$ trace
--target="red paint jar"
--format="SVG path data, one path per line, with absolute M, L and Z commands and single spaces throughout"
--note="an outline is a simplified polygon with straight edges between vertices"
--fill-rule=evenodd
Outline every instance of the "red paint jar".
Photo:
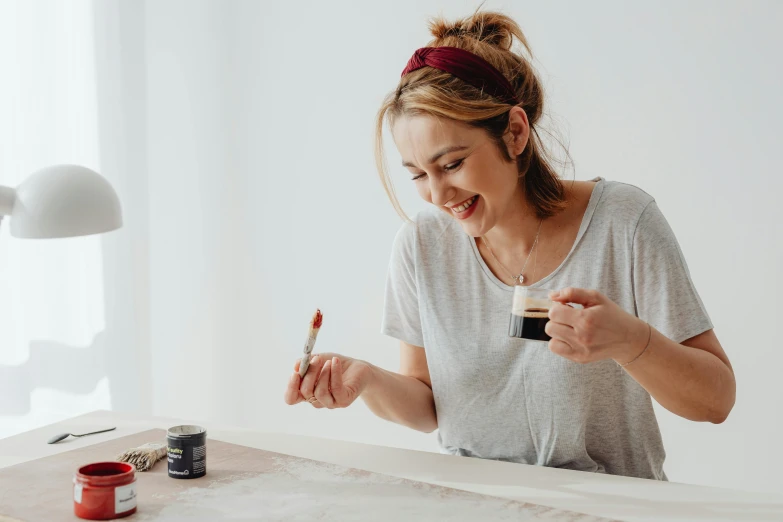
M 117 462 L 100 462 L 86 465 L 78 469 L 74 476 L 74 512 L 77 517 L 90 520 L 106 520 L 128 516 L 136 512 L 136 487 L 135 468 L 132 464 Z

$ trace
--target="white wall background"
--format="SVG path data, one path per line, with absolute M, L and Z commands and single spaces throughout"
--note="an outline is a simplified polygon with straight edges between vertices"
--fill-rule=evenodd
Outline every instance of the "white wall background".
M 295 2 L 160 0 L 153 1 L 1 1 L 0 35 L 17 26 L 14 51 L 2 52 L 0 183 L 13 184 L 37 167 L 72 160 L 98 169 L 116 185 L 125 208 L 126 228 L 100 239 L 101 260 L 88 285 L 46 288 L 33 302 L 0 308 L 0 332 L 18 332 L 0 337 L 0 436 L 101 406 L 125 410 L 436 451 L 435 439 L 376 419 L 361 403 L 343 412 L 284 406 L 282 393 L 315 306 L 327 317 L 316 349 L 335 351 L 397 369 L 397 342 L 379 335 L 383 285 L 391 242 L 399 223 L 373 171 L 372 137 L 375 112 L 414 49 L 429 41 L 425 20 L 429 15 L 463 16 L 476 8 L 478 1 Z M 753 490 L 782 490 L 778 437 L 783 429 L 779 299 L 783 286 L 778 270 L 783 264 L 780 149 L 783 138 L 782 2 L 536 2 L 488 1 L 485 7 L 502 9 L 520 22 L 533 47 L 550 96 L 549 108 L 570 140 L 578 180 L 601 176 L 634 184 L 654 195 L 678 236 L 694 278 L 737 373 L 738 401 L 728 421 L 718 426 L 688 422 L 658 408 L 670 480 Z M 20 320 L 50 325 L 64 321 L 41 301 L 88 299 L 100 309 L 86 339 L 69 340 L 64 330 L 20 330 Z M 0 229 L 0 304 L 13 286 L 22 295 L 19 267 L 43 252 L 27 252 L 8 237 L 7 224 Z M 422 208 L 400 166 L 397 191 L 409 212 Z M 63 344 L 96 361 L 88 372 L 69 369 Z M 65 377 L 46 380 L 47 360 L 34 347 L 44 339 Z M 77 124 L 95 130 L 72 143 Z M 55 273 L 44 265 L 26 279 Z M 399 156 L 389 148 L 390 165 L 399 165 Z M 64 60 L 68 65 L 47 83 Z

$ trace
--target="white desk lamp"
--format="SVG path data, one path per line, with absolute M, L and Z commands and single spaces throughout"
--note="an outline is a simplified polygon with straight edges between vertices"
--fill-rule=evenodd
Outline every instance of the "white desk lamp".
M 47 167 L 34 173 L 15 189 L 0 185 L 0 222 L 4 216 L 10 216 L 11 235 L 21 238 L 59 238 L 97 234 L 111 231 L 122 227 L 122 213 L 119 198 L 109 182 L 97 173 L 83 166 L 66 164 Z

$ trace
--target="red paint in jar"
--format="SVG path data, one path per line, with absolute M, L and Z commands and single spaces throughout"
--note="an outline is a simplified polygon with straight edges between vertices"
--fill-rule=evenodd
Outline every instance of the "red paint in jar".
M 86 465 L 78 469 L 74 476 L 74 512 L 77 517 L 90 520 L 106 520 L 128 516 L 136 512 L 136 487 L 135 468 L 132 464 L 117 462 L 99 462 Z

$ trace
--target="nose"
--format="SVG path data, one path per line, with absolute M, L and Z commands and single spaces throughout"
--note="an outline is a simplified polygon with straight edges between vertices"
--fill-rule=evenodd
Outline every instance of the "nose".
M 429 176 L 430 194 L 432 203 L 438 206 L 443 206 L 450 202 L 454 203 L 452 200 L 456 193 L 455 189 L 445 180 L 446 176 Z

